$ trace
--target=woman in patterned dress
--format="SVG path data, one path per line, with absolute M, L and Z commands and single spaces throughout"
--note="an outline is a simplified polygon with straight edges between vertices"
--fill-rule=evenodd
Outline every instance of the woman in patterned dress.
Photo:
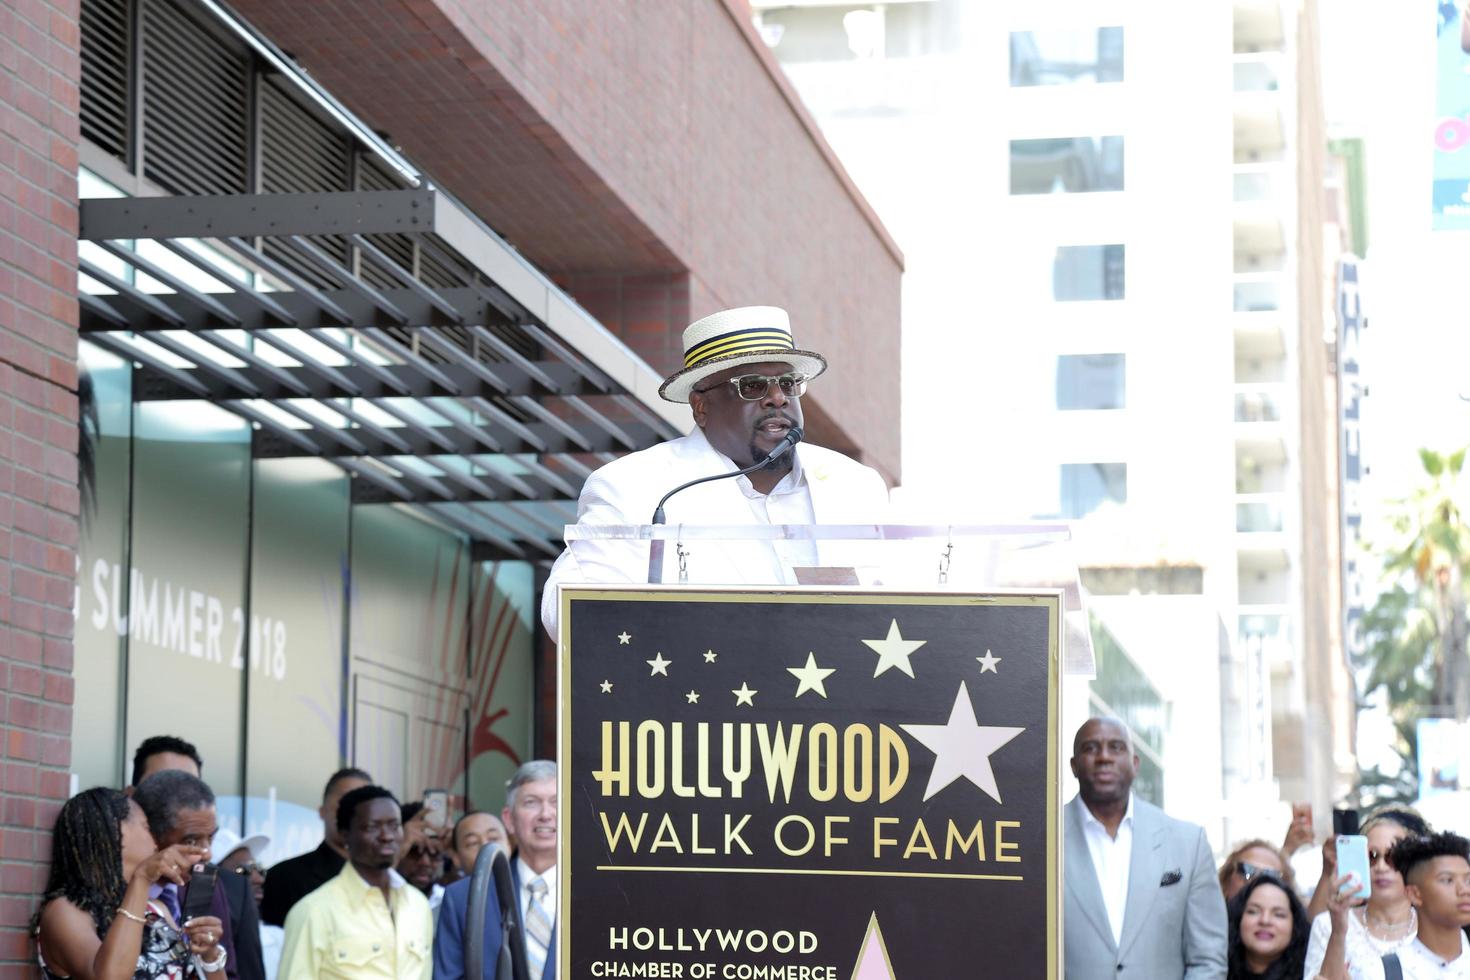
M 159 885 L 187 883 L 190 868 L 208 858 L 207 850 L 178 846 L 157 850 L 140 807 L 121 792 L 97 787 L 75 796 L 62 807 L 53 834 L 53 854 L 48 885 L 35 921 L 38 962 L 48 980 L 225 980 L 225 955 L 219 945 L 222 923 L 213 916 L 194 917 L 180 927 L 163 903 L 154 899 Z

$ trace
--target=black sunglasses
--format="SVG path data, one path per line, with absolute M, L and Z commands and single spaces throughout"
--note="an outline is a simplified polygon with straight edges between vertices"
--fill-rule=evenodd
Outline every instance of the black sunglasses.
M 1235 866 L 1236 871 L 1244 881 L 1248 882 L 1258 875 L 1263 875 L 1267 877 L 1280 880 L 1280 872 L 1274 869 L 1255 865 L 1241 860 Z

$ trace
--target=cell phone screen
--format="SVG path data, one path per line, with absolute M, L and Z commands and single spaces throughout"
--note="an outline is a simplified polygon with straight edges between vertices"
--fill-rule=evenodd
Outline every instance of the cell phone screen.
M 1357 809 L 1333 809 L 1333 832 L 1335 836 L 1353 836 L 1359 833 L 1359 815 Z
M 185 922 L 195 917 L 210 914 L 213 906 L 214 891 L 217 884 L 218 867 L 213 864 L 195 865 L 186 889 L 182 905 L 182 915 Z
M 425 825 L 436 830 L 445 830 L 448 825 L 448 791 L 444 789 L 431 789 L 425 791 L 424 802 L 424 821 Z

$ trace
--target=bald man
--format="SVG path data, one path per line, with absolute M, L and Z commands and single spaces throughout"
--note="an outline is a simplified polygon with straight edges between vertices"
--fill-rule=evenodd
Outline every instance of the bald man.
M 1069 980 L 1099 980 L 1131 977 L 1150 980 L 1224 980 L 1227 967 L 1226 909 L 1215 877 L 1212 853 L 1201 827 L 1171 818 L 1130 791 L 1140 763 L 1126 725 L 1114 718 L 1091 718 L 1076 733 L 1070 766 L 1080 785 L 1078 794 L 1065 808 L 1065 973 Z

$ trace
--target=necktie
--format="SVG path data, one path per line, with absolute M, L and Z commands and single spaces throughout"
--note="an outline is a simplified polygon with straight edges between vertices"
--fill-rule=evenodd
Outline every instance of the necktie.
M 161 888 L 159 898 L 173 919 L 175 924 L 182 928 L 181 915 L 181 909 L 178 892 L 178 886 L 172 883 L 168 883 Z
M 536 876 L 525 885 L 530 894 L 525 914 L 526 949 L 530 976 L 535 980 L 540 980 L 549 951 L 552 931 L 552 923 L 543 901 L 549 890 L 544 877 Z

